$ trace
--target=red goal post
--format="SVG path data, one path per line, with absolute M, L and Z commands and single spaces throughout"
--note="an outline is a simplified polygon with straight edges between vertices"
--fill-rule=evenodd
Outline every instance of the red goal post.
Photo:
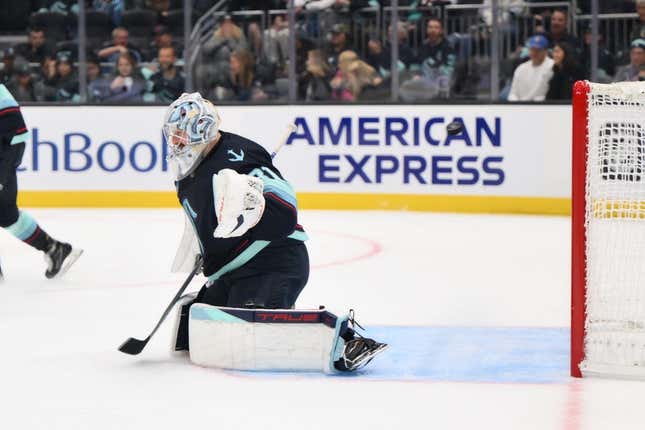
M 588 112 L 588 99 L 589 86 L 586 81 L 577 81 L 574 86 L 573 92 L 572 149 L 572 215 L 571 224 L 572 244 L 571 257 L 572 261 L 571 270 L 571 375 L 575 377 L 582 377 L 578 364 L 584 359 L 585 290 L 586 270 L 585 247 L 585 203 L 586 159 L 588 128 L 587 124 Z

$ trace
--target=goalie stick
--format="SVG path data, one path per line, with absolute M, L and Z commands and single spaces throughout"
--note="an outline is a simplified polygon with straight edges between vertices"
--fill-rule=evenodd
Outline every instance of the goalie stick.
M 131 355 L 137 355 L 143 350 L 151 338 L 161 325 L 169 313 L 181 297 L 183 293 L 194 277 L 201 270 L 202 264 L 202 256 L 198 254 L 193 268 L 191 272 L 164 312 L 157 324 L 147 338 L 143 340 L 132 338 L 127 339 L 118 349 L 122 352 Z
M 295 124 L 291 123 L 292 124 L 289 124 L 286 131 L 281 140 L 270 155 L 271 159 L 273 159 L 287 141 L 289 137 L 296 129 L 296 128 Z

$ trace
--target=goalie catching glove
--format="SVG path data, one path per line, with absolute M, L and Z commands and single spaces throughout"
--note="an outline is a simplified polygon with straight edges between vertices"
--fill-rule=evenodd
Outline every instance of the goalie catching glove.
M 265 204 L 263 193 L 264 183 L 256 177 L 238 173 L 230 169 L 223 169 L 213 176 L 215 195 L 215 209 L 218 225 L 213 234 L 215 238 L 228 238 L 242 236 L 259 222 L 264 212 Z

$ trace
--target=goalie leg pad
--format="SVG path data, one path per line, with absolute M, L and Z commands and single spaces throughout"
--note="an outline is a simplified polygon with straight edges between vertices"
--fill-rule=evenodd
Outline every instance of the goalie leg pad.
M 189 327 L 190 337 L 190 358 L 193 363 L 203 366 L 237 370 L 323 371 L 332 373 L 335 369 L 334 364 L 343 354 L 345 341 L 340 335 L 343 329 L 347 327 L 348 316 L 338 317 L 325 310 L 275 310 L 217 307 L 195 302 L 190 309 Z

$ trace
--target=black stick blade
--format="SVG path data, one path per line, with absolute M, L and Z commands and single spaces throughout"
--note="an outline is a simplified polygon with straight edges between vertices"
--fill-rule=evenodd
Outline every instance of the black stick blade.
M 147 343 L 149 339 L 141 340 L 133 338 L 129 338 L 119 346 L 118 350 L 126 354 L 133 355 L 138 355 L 143 350 Z

